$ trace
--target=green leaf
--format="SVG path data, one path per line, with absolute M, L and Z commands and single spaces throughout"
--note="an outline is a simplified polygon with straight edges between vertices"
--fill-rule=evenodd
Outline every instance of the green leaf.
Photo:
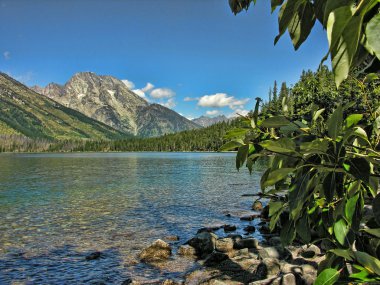
M 358 262 L 366 268 L 370 273 L 380 275 L 380 260 L 364 252 L 356 251 L 354 253 L 356 258 Z
M 362 14 L 353 16 L 355 11 L 355 7 L 343 6 L 330 13 L 327 26 L 327 30 L 334 76 L 337 87 L 340 85 L 343 80 L 347 78 L 351 66 L 357 50 L 361 33 L 362 23 L 363 19 L 361 15 Z
M 261 146 L 266 149 L 270 151 L 281 153 L 291 153 L 295 151 L 295 148 L 296 146 L 294 141 L 288 138 L 282 138 L 280 139 L 275 141 L 273 140 L 267 140 L 260 143 Z
M 293 20 L 289 23 L 288 30 L 294 47 L 296 51 L 306 39 L 309 35 L 315 23 L 316 18 L 314 12 L 313 5 L 309 2 L 305 0 L 298 8 L 292 19 Z
M 362 118 L 363 118 L 363 114 L 352 114 L 348 116 L 345 121 L 346 123 L 346 127 L 349 128 L 352 126 L 353 126 L 357 125 Z
M 323 190 L 325 198 L 326 198 L 327 202 L 331 202 L 334 196 L 336 188 L 336 176 L 335 172 L 329 172 L 326 176 L 323 182 Z
M 350 225 L 352 222 L 352 220 L 355 213 L 356 204 L 359 197 L 359 193 L 349 199 L 348 200 L 345 206 L 345 216 L 347 220 L 349 223 Z
M 328 132 L 329 136 L 334 140 L 337 138 L 342 128 L 343 120 L 343 112 L 342 107 L 343 106 L 339 105 L 338 106 L 333 113 L 330 118 L 327 122 Z
M 313 119 L 314 123 L 321 115 L 325 110 L 324 108 L 322 109 L 317 110 L 314 114 L 313 117 L 312 121 Z
M 328 250 L 338 256 L 345 258 L 347 260 L 352 261 L 353 259 L 353 252 L 351 250 L 347 249 L 340 249 L 336 248 L 338 249 L 334 249 Z
M 227 132 L 224 138 L 228 139 L 239 138 L 244 138 L 246 134 L 249 130 L 250 129 L 244 128 L 236 128 Z
M 320 273 L 315 281 L 314 285 L 331 285 L 338 281 L 340 274 L 340 272 L 335 269 L 331 268 L 327 268 Z
M 311 235 L 310 228 L 308 221 L 308 217 L 306 213 L 305 214 L 301 216 L 301 217 L 296 223 L 296 230 L 298 234 L 305 243 L 309 243 L 311 239 Z
M 279 33 L 276 37 L 274 43 L 275 45 L 281 37 L 283 35 L 290 24 L 299 7 L 304 1 L 302 0 L 288 0 L 282 5 L 278 15 L 278 19 Z
M 283 205 L 283 203 L 282 202 L 270 201 L 269 204 L 269 217 L 273 216 L 276 213 L 282 209 Z
M 245 161 L 246 161 L 249 149 L 249 145 L 244 145 L 240 147 L 239 148 L 239 149 L 236 156 L 236 167 L 238 170 L 243 166 Z
M 327 24 L 328 19 L 331 12 L 336 9 L 343 6 L 350 5 L 350 4 L 353 5 L 355 1 L 351 0 L 327 0 L 326 3 L 324 13 L 324 18 L 323 25 L 326 26 Z
M 285 0 L 271 0 L 271 9 L 272 13 L 280 4 L 281 6 L 284 1 Z
M 300 147 L 301 151 L 305 153 L 310 153 L 315 154 L 313 153 L 323 154 L 327 152 L 329 146 L 329 142 L 327 140 L 323 139 L 316 139 L 311 142 L 306 142 L 301 144 Z
M 283 246 L 291 244 L 294 239 L 296 235 L 296 234 L 293 221 L 287 221 L 286 223 L 281 230 L 280 236 L 281 242 Z
M 295 168 L 281 168 L 270 172 L 265 182 L 264 183 L 264 187 L 272 186 L 273 185 L 279 181 L 285 179 L 288 175 L 290 173 L 295 170 L 293 169 Z
M 367 39 L 368 44 L 375 54 L 378 59 L 380 60 L 380 42 L 379 38 L 380 24 L 380 14 L 378 14 L 372 18 L 368 23 L 366 27 L 366 31 L 365 31 Z
M 374 216 L 376 220 L 376 221 L 380 226 L 380 192 L 375 198 L 372 203 L 372 205 Z
M 244 144 L 242 140 L 238 140 L 240 141 L 232 141 L 228 142 L 220 147 L 219 151 L 227 151 L 234 150 L 239 147 L 240 147 Z
M 364 231 L 370 234 L 379 238 L 380 238 L 380 228 L 374 229 L 367 228 L 362 230 L 364 230 Z
M 348 226 L 344 220 L 345 219 L 339 219 L 334 225 L 334 234 L 337 240 L 341 245 L 345 245 L 346 243 L 346 238 L 348 234 L 349 228 L 348 230 Z
M 283 116 L 274 116 L 276 117 L 271 117 L 264 120 L 261 124 L 262 127 L 269 128 L 279 128 L 283 126 L 286 126 L 291 122 L 288 120 Z
M 368 160 L 362 157 L 355 157 L 345 161 L 345 163 L 349 165 L 349 169 L 348 172 L 356 178 L 361 180 L 366 183 L 369 184 L 370 174 L 371 168 L 369 163 Z

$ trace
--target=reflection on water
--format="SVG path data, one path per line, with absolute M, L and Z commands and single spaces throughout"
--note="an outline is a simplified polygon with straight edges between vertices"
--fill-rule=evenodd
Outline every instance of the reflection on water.
M 158 268 L 137 264 L 136 254 L 153 240 L 170 235 L 180 235 L 180 243 L 186 241 L 198 228 L 210 225 L 240 222 L 238 217 L 226 218 L 225 213 L 231 210 L 249 209 L 252 198 L 241 198 L 241 194 L 257 192 L 260 175 L 250 175 L 245 171 L 237 172 L 234 168 L 234 154 L 198 153 L 113 153 L 107 154 L 80 154 L 0 154 L 0 284 L 12 284 L 12 280 L 28 284 L 66 284 L 71 282 L 119 284 L 129 276 L 143 276 L 147 278 L 176 277 L 190 265 L 188 260 L 176 259 L 175 263 L 165 268 Z M 103 253 L 101 260 L 85 261 L 85 255 L 96 250 Z

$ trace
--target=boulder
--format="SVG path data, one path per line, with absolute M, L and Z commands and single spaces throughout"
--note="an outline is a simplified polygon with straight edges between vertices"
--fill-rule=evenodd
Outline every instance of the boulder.
M 288 260 L 292 258 L 292 256 L 291 252 L 287 249 L 283 247 L 278 246 L 276 247 L 265 247 L 258 249 L 259 255 L 262 259 L 267 258 L 274 258 L 284 260 Z
M 207 232 L 203 232 L 199 233 L 193 238 L 186 243 L 196 249 L 196 254 L 201 257 L 205 257 L 204 256 L 213 252 L 215 248 L 215 244 L 217 239 L 217 235 Z
M 210 266 L 214 266 L 229 258 L 227 254 L 219 252 L 213 252 L 207 257 L 204 263 L 204 265 L 209 267 Z
M 259 244 L 258 242 L 259 241 L 254 238 L 248 238 L 244 239 L 240 239 L 236 241 L 235 240 L 234 248 L 237 249 L 249 248 L 253 248 L 257 249 Z
M 320 248 L 315 245 L 311 244 L 312 245 L 306 245 L 302 246 L 300 252 L 299 252 L 302 257 L 307 258 L 313 258 L 321 254 L 321 252 Z
M 235 225 L 225 225 L 223 226 L 224 232 L 229 232 L 236 231 L 236 229 L 237 229 Z
M 264 258 L 257 268 L 256 271 L 256 276 L 261 279 L 262 279 L 269 278 L 267 277 L 278 275 L 276 274 L 280 273 L 281 267 L 278 259 L 274 258 Z
M 245 231 L 248 233 L 252 233 L 256 231 L 256 230 L 255 226 L 251 225 L 247 226 L 244 228 L 244 232 Z
M 292 285 L 297 285 L 296 278 L 294 274 L 290 273 L 287 274 L 286 274 L 282 277 L 282 281 L 281 284 Z
M 199 233 L 206 232 L 210 232 L 210 233 L 218 230 L 222 228 L 224 226 L 215 226 L 213 227 L 205 227 L 201 228 L 196 232 Z
M 139 257 L 141 261 L 150 263 L 151 262 L 156 262 L 163 261 L 169 258 L 172 252 L 170 245 L 162 240 L 159 239 L 154 242 L 148 247 L 144 249 L 140 252 Z
M 162 285 L 179 285 L 179 283 L 169 279 L 165 280 L 165 281 L 160 284 Z
M 281 238 L 277 236 L 272 236 L 274 237 L 269 238 L 268 243 L 269 245 L 274 246 L 281 246 Z
M 220 239 L 216 240 L 215 247 L 217 251 L 224 252 L 229 252 L 233 250 L 234 248 L 234 242 L 232 238 L 222 238 L 224 239 Z
M 180 246 L 179 246 L 178 250 L 178 254 L 182 256 L 194 257 L 196 254 L 196 249 L 189 245 L 182 245 Z

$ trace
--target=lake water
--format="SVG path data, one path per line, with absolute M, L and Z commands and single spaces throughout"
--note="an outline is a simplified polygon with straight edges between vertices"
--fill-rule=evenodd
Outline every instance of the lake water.
M 241 197 L 242 194 L 257 192 L 259 188 L 260 170 L 251 176 L 245 168 L 238 173 L 235 168 L 235 154 L 203 153 L 77 153 L 73 154 L 0 154 L 0 284 L 120 284 L 129 277 L 144 281 L 150 279 L 180 278 L 188 270 L 195 266 L 192 260 L 177 257 L 158 267 L 139 263 L 136 256 L 140 250 L 156 239 L 178 234 L 180 241 L 173 244 L 174 250 L 197 232 L 200 227 L 224 224 L 234 224 L 240 226 L 238 232 L 243 233 L 241 229 L 245 224 L 239 221 L 239 215 L 250 210 L 253 198 Z M 102 251 L 101 259 L 88 261 L 85 256 L 94 251 Z M 231 213 L 232 217 L 227 217 L 226 213 Z

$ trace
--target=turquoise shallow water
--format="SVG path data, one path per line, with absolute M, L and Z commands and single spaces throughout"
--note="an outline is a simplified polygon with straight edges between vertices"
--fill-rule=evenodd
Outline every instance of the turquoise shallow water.
M 181 241 L 173 244 L 174 249 L 193 235 L 200 227 L 224 224 L 242 225 L 238 216 L 249 210 L 253 198 L 242 198 L 241 194 L 258 192 L 261 171 L 250 176 L 246 170 L 236 172 L 235 167 L 235 154 L 203 153 L 78 153 L 74 154 L 0 154 L 0 284 L 108 284 L 119 284 L 128 277 L 147 279 L 179 278 L 194 265 L 191 260 L 174 258 L 160 268 L 138 263 L 136 256 L 141 249 L 156 239 L 171 235 L 178 235 Z M 104 254 L 100 260 L 87 261 L 84 256 L 93 251 L 100 251 Z M 226 213 L 231 213 L 233 217 L 225 217 Z

